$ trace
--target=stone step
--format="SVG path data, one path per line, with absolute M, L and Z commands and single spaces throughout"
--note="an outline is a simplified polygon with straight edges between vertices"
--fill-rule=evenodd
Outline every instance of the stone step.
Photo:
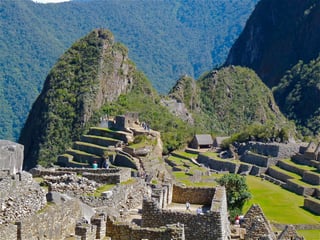
M 304 172 L 309 171 L 313 171 L 317 169 L 314 167 L 309 166 L 305 165 L 299 164 L 296 163 L 291 160 L 279 160 L 277 164 L 277 166 L 283 169 L 297 174 L 301 176 L 302 177 L 304 173 Z
M 115 131 L 107 128 L 91 127 L 89 131 L 89 135 L 94 135 L 104 137 L 112 138 L 120 140 L 124 142 L 125 143 L 129 143 L 133 142 L 134 138 L 132 133 L 121 131 Z
M 85 152 L 78 150 L 74 149 L 70 149 L 65 152 L 73 156 L 73 161 L 81 163 L 87 163 L 91 165 L 92 165 L 94 161 L 100 162 L 101 161 L 101 157 L 96 155 Z
M 287 182 L 287 180 L 292 179 L 301 179 L 301 176 L 292 172 L 285 170 L 277 166 L 271 166 L 273 167 L 269 167 L 266 173 L 268 175 L 283 182 Z
M 99 145 L 89 143 L 85 142 L 77 141 L 73 143 L 73 149 L 78 150 L 83 152 L 87 152 L 87 153 L 100 156 L 104 156 L 108 151 L 108 149 L 107 147 L 103 147 Z
M 105 137 L 93 135 L 84 135 L 80 138 L 82 142 L 85 142 L 97 145 L 104 147 L 115 146 L 113 147 L 121 146 L 123 143 L 123 141 L 117 139 Z

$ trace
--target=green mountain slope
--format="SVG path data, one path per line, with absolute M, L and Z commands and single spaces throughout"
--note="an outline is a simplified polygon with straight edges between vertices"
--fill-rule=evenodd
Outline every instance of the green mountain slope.
M 164 107 L 158 105 L 160 98 L 144 75 L 136 70 L 135 66 L 128 58 L 128 51 L 124 46 L 114 41 L 112 33 L 105 30 L 95 30 L 75 43 L 60 58 L 48 75 L 41 93 L 34 104 L 18 141 L 25 146 L 25 155 L 24 168 L 29 169 L 39 163 L 46 165 L 56 161 L 57 155 L 62 153 L 70 146 L 71 142 L 77 140 L 89 127 L 97 124 L 102 114 L 112 115 L 125 113 L 129 111 L 138 111 L 141 115 L 141 119 L 151 124 L 152 128 L 164 133 L 165 148 L 169 150 L 180 145 L 188 136 L 189 131 L 187 124 L 171 115 Z
M 289 119 L 293 119 L 301 129 L 304 135 L 319 135 L 320 131 L 320 56 L 317 59 L 313 60 L 306 64 L 301 61 L 290 70 L 286 74 L 281 80 L 279 85 L 274 90 L 275 97 L 282 111 L 287 115 Z
M 284 74 L 288 70 L 300 60 L 307 62 L 318 57 L 320 50 L 320 30 L 318 26 L 320 19 L 320 2 L 317 0 L 285 0 L 281 1 L 273 0 L 262 0 L 257 5 L 254 11 L 250 17 L 243 31 L 232 47 L 227 58 L 225 65 L 239 65 L 248 67 L 254 69 L 264 82 L 270 87 L 276 86 Z
M 247 68 L 231 66 L 212 71 L 204 75 L 197 81 L 194 80 L 190 77 L 183 77 L 170 92 L 169 96 L 185 104 L 192 114 L 194 119 L 195 128 L 199 130 L 226 135 L 233 134 L 245 129 L 251 124 L 272 126 L 275 129 L 281 129 L 288 123 L 275 102 L 271 91 L 253 71 Z
M 162 1 L 134 0 L 126 0 L 122 1 L 114 0 L 103 1 L 97 0 L 56 4 L 36 4 L 29 0 L 1 0 L 0 8 L 0 85 L 3 90 L 0 94 L 0 106 L 7 110 L 0 117 L 0 138 L 14 139 L 18 137 L 20 130 L 33 103 L 40 91 L 46 76 L 51 68 L 59 57 L 75 41 L 95 28 L 103 27 L 111 30 L 117 39 L 126 44 L 130 50 L 130 58 L 135 61 L 139 69 L 143 70 L 157 90 L 163 93 L 169 90 L 179 76 L 186 73 L 196 77 L 213 66 L 222 63 L 230 47 L 242 28 L 257 0 L 196 1 L 186 0 Z
M 243 31 L 231 49 L 227 59 L 225 65 L 237 65 L 244 66 L 254 69 L 268 87 L 275 87 L 275 98 L 280 108 L 288 118 L 296 122 L 303 134 L 319 135 L 319 120 L 320 112 L 319 89 L 318 58 L 320 51 L 320 30 L 319 26 L 320 18 L 320 2 L 316 0 L 308 0 L 304 1 L 296 0 L 285 0 L 281 1 L 271 0 L 261 0 L 250 17 Z

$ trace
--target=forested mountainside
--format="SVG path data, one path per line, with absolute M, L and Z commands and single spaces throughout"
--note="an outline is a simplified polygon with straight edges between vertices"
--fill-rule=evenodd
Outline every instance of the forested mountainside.
M 274 90 L 275 98 L 282 110 L 288 117 L 288 118 L 296 121 L 301 130 L 304 135 L 320 134 L 320 57 L 305 64 L 301 61 L 288 71 Z
M 16 140 L 33 102 L 40 92 L 46 76 L 56 61 L 72 43 L 95 28 L 102 28 L 110 29 L 114 34 L 117 40 L 126 44 L 130 50 L 130 56 L 135 62 L 139 69 L 143 70 L 157 90 L 163 93 L 167 92 L 181 74 L 186 74 L 197 77 L 203 72 L 223 62 L 231 45 L 241 31 L 250 13 L 258 0 L 225 0 L 203 1 L 182 0 L 162 1 L 136 0 L 107 0 L 75 1 L 57 4 L 37 4 L 29 0 L 0 0 L 0 7 L 0 109 L 2 113 L 0 117 L 0 138 Z
M 152 129 L 160 131 L 165 154 L 184 145 L 191 139 L 194 133 L 212 133 L 231 134 L 250 124 L 271 124 L 274 128 L 281 127 L 285 120 L 274 103 L 270 90 L 266 87 L 253 71 L 242 67 L 230 67 L 212 71 L 197 81 L 187 76 L 182 77 L 167 97 L 174 98 L 186 104 L 195 120 L 193 124 L 187 123 L 170 113 L 168 109 L 160 104 L 161 99 L 149 81 L 141 72 L 137 71 L 135 65 L 128 57 L 128 51 L 125 46 L 114 41 L 112 33 L 106 30 L 97 29 L 76 42 L 60 58 L 47 76 L 42 92 L 33 105 L 23 130 L 19 142 L 25 146 L 25 168 L 29 169 L 39 163 L 46 165 L 56 161 L 58 155 L 62 153 L 91 126 L 98 125 L 100 117 L 105 115 L 112 116 L 129 112 L 139 112 L 140 120 L 149 123 Z
M 318 60 L 316 60 L 320 52 L 320 30 L 319 26 L 320 18 L 320 2 L 317 0 L 285 0 L 281 1 L 273 0 L 261 0 L 250 17 L 243 31 L 231 49 L 227 59 L 225 65 L 236 65 L 245 66 L 253 69 L 269 87 L 275 87 L 276 101 L 287 117 L 295 121 L 304 134 L 319 135 L 319 114 L 320 110 L 319 91 L 320 77 L 317 65 Z
M 179 101 L 184 103 L 193 115 L 195 124 L 198 129 L 206 129 L 211 132 L 227 135 L 234 134 L 245 129 L 250 125 L 255 124 L 268 126 L 279 130 L 289 123 L 282 114 L 274 100 L 271 90 L 263 83 L 253 70 L 238 66 L 230 66 L 211 71 L 210 73 L 204 74 L 197 82 L 190 77 L 185 76 L 179 80 L 174 88 L 170 91 L 169 96 Z
M 136 105 L 144 104 L 142 108 L 146 111 L 153 111 L 157 108 L 157 113 L 150 115 L 158 119 L 157 114 L 161 115 L 160 119 L 163 123 L 171 122 L 175 123 L 174 127 L 179 131 L 179 122 L 183 125 L 182 121 L 171 116 L 164 120 L 166 113 L 165 109 L 159 108 L 156 103 L 160 101 L 158 95 L 144 75 L 136 70 L 135 66 L 128 58 L 128 50 L 122 44 L 115 42 L 111 32 L 99 29 L 92 32 L 72 45 L 70 49 L 63 54 L 47 76 L 42 92 L 33 105 L 20 137 L 19 142 L 24 145 L 25 155 L 24 168 L 28 169 L 35 166 L 39 162 L 45 165 L 56 160 L 57 156 L 67 149 L 73 141 L 78 139 L 91 125 L 98 124 L 101 114 L 109 114 L 124 113 L 130 109 L 129 103 Z M 115 108 L 111 103 L 113 102 L 119 103 Z M 182 133 L 187 134 L 186 128 Z

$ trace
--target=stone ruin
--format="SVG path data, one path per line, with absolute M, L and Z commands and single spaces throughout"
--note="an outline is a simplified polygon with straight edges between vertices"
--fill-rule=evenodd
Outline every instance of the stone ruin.
M 245 235 L 244 239 L 270 240 L 303 240 L 304 238 L 299 236 L 296 231 L 295 227 L 293 225 L 289 225 L 285 226 L 281 233 L 278 235 L 272 231 L 272 228 L 269 222 L 266 218 L 262 210 L 259 205 L 252 205 L 243 218 L 240 223 L 239 227 L 245 229 Z
M 231 233 L 226 200 L 226 195 L 224 187 L 208 188 L 187 188 L 174 185 L 168 182 L 157 185 L 148 184 L 142 178 L 136 178 L 128 184 L 119 184 L 131 178 L 130 171 L 115 169 L 83 169 L 77 168 L 33 169 L 32 173 L 34 177 L 41 176 L 45 178 L 51 192 L 48 194 L 35 182 L 30 173 L 22 171 L 22 160 L 17 150 L 24 150 L 19 147 L 11 148 L 11 143 L 3 147 L 0 157 L 2 164 L 0 170 L 0 204 L 1 208 L 0 217 L 0 239 L 101 239 L 108 237 L 113 240 L 130 239 L 134 240 L 149 239 L 162 240 L 171 239 L 178 240 L 201 239 L 230 239 Z M 242 239 L 304 239 L 297 235 L 293 226 L 286 227 L 282 233 L 277 235 L 272 232 L 270 225 L 259 207 L 254 204 L 245 216 L 241 228 L 245 230 Z M 85 194 L 92 192 L 91 185 L 94 189 L 100 184 L 113 182 L 117 185 L 99 197 L 89 196 Z M 197 214 L 194 209 L 190 212 L 186 212 L 184 208 L 186 201 L 190 202 L 191 206 L 202 205 L 203 214 Z M 176 203 L 181 208 L 173 208 Z M 82 178 L 76 175 L 81 172 Z M 59 182 L 59 187 L 55 186 Z

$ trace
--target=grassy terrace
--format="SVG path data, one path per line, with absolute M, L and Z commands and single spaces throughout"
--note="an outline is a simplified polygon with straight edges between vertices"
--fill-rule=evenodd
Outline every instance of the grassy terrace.
M 107 150 L 109 148 L 98 145 L 90 143 L 77 141 L 75 143 L 79 145 L 91 147 L 96 148 L 103 150 Z
M 115 131 L 109 128 L 99 127 L 90 127 L 90 131 L 91 129 L 95 130 L 94 129 L 107 132 L 115 132 Z
M 94 135 L 84 135 L 84 137 L 86 137 L 94 139 L 99 139 L 103 140 L 116 141 L 114 142 L 119 141 L 119 140 L 113 138 L 100 136 Z
M 312 171 L 316 170 L 316 168 L 309 166 L 295 163 L 289 159 L 284 159 L 286 160 L 280 160 L 283 162 L 287 163 L 287 164 L 301 169 L 304 170 L 308 171 Z
M 205 156 L 215 158 L 213 159 L 226 162 L 230 162 L 231 161 L 235 163 L 241 163 L 240 160 L 236 159 L 237 160 L 231 159 L 226 159 L 220 158 L 218 153 L 214 152 L 203 152 L 205 153 L 200 153 Z
M 283 188 L 268 181 L 264 181 L 257 177 L 253 176 L 247 176 L 246 179 L 250 190 L 252 194 L 252 199 L 245 204 L 243 211 L 245 213 L 252 204 L 259 204 L 269 221 L 284 224 L 319 224 L 320 220 L 320 217 L 308 211 L 304 210 L 303 205 L 304 201 L 304 197 L 291 192 Z M 184 159 L 174 156 L 169 157 L 169 159 L 181 168 L 185 170 L 183 164 L 187 162 L 192 165 L 188 172 L 183 171 L 173 172 L 173 175 L 177 181 L 189 186 L 200 187 L 213 187 L 217 185 L 214 179 L 222 177 L 222 174 L 211 174 L 211 176 L 201 176 L 200 181 L 193 181 L 192 176 L 196 170 L 204 171 L 204 169 L 198 167 Z M 305 230 L 297 232 L 301 235 L 304 236 L 306 240 L 311 240 L 320 239 L 320 234 L 319 230 Z M 313 186 L 301 181 L 301 176 L 284 170 L 277 167 L 275 167 L 278 171 L 283 172 L 295 178 L 290 180 L 306 186 Z M 218 159 L 216 160 L 229 161 L 219 158 L 217 153 L 207 152 L 201 154 Z M 313 170 L 309 167 L 306 167 L 305 170 Z
M 295 173 L 288 171 L 285 170 L 279 167 L 275 166 L 271 166 L 270 168 L 275 170 L 279 172 L 287 175 L 290 176 L 295 179 L 301 179 L 301 176 Z
M 252 176 L 247 176 L 246 179 L 253 197 L 249 202 L 245 204 L 244 211 L 245 213 L 252 204 L 259 204 L 262 208 L 266 216 L 271 222 L 275 222 L 285 224 L 319 224 L 320 216 L 317 216 L 303 209 L 303 205 L 304 197 L 291 192 L 284 189 L 279 186 L 269 182 L 270 181 L 262 181 L 261 178 L 256 177 Z
M 198 154 L 189 153 L 182 151 L 174 151 L 174 154 L 178 155 L 185 158 L 192 159 L 190 158 L 196 159 L 198 155 Z
M 82 151 L 73 149 L 68 149 L 67 152 L 68 154 L 73 155 L 72 153 L 74 153 L 78 155 L 86 156 L 90 157 L 88 156 L 99 158 L 99 156 L 92 154 Z
M 310 184 L 298 179 L 291 179 L 288 181 L 290 181 L 304 187 L 313 188 L 315 188 L 320 189 L 320 186 L 318 185 L 314 185 Z

